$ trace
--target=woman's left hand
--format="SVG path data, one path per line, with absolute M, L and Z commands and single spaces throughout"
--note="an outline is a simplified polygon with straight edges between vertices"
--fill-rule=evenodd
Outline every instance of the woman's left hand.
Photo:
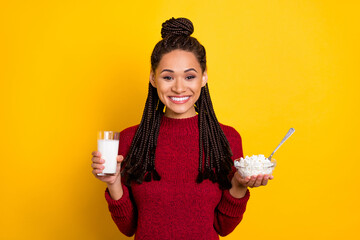
M 229 191 L 232 196 L 236 198 L 241 198 L 245 196 L 248 187 L 252 188 L 255 187 L 263 186 L 267 185 L 269 179 L 270 180 L 274 178 L 272 177 L 274 176 L 265 174 L 266 175 L 259 174 L 259 175 L 243 178 L 238 171 L 236 171 L 231 181 L 232 187 Z
M 250 177 L 243 178 L 238 171 L 236 171 L 233 177 L 232 182 L 233 186 L 244 187 L 249 187 L 251 188 L 256 187 L 263 186 L 267 185 L 268 181 L 268 180 L 272 180 L 274 178 L 272 175 L 264 174 L 255 175 Z

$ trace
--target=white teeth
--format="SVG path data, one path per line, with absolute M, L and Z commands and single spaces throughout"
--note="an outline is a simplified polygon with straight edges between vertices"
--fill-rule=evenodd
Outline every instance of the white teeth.
M 172 100 L 177 101 L 183 101 L 189 99 L 189 97 L 170 97 Z

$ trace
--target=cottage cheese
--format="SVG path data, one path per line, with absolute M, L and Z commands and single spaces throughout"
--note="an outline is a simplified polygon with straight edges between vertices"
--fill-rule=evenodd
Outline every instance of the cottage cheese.
M 246 156 L 245 158 L 240 158 L 240 161 L 236 160 L 234 161 L 234 165 L 242 176 L 245 177 L 262 174 L 272 174 L 273 168 L 275 167 L 275 163 L 270 161 L 263 155 L 254 155 L 250 157 Z

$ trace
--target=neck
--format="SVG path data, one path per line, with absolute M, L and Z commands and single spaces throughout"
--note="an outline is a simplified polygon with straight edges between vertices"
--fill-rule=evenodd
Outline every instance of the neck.
M 181 119 L 186 118 L 190 118 L 196 116 L 197 114 L 195 110 L 195 107 L 192 108 L 187 111 L 188 112 L 182 113 L 176 113 L 167 108 L 165 110 L 164 116 L 166 116 L 168 118 Z

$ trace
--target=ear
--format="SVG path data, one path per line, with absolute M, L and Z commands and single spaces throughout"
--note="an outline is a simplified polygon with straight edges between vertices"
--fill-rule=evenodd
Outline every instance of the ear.
M 155 75 L 153 71 L 150 72 L 149 80 L 151 84 L 154 88 L 156 88 L 155 77 Z
M 202 86 L 203 88 L 206 84 L 208 79 L 207 70 L 205 69 L 204 73 L 203 71 L 202 82 Z

